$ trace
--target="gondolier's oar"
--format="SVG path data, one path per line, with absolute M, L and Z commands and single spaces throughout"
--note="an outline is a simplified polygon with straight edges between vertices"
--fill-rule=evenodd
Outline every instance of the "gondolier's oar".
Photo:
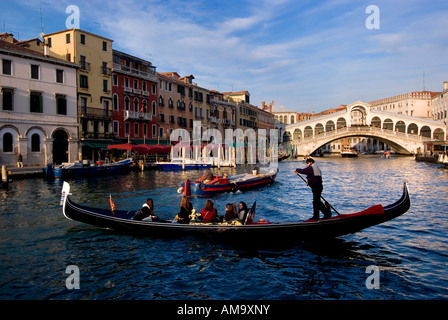
M 330 208 L 334 210 L 339 216 L 341 214 L 325 199 L 321 194 L 321 199 L 330 206 Z M 306 184 L 307 182 L 300 174 L 296 172 L 297 176 L 298 175 Z

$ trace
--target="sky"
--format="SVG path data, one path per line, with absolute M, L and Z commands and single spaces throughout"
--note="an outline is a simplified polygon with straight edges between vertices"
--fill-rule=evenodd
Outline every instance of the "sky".
M 367 102 L 413 91 L 442 91 L 444 81 L 448 81 L 448 1 L 444 0 L 319 0 L 224 0 L 220 1 L 202 0 L 133 0 L 117 1 L 95 0 L 41 0 L 1 0 L 0 9 L 1 32 L 13 33 L 16 39 L 25 40 L 67 29 L 75 20 L 66 21 L 74 12 L 66 12 L 68 6 L 75 5 L 79 10 L 79 28 L 113 40 L 113 48 L 149 61 L 156 66 L 158 72 L 177 72 L 180 76 L 193 75 L 198 86 L 223 92 L 248 90 L 251 103 L 260 107 L 262 101 L 299 112 L 317 112 L 360 101 Z

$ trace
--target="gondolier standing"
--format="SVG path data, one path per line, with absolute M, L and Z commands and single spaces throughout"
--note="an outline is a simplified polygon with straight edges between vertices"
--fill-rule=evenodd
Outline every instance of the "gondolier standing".
M 323 190 L 322 175 L 321 171 L 318 166 L 312 158 L 307 158 L 306 163 L 307 167 L 303 169 L 298 168 L 293 172 L 297 174 L 299 173 L 306 174 L 307 176 L 308 185 L 311 187 L 313 195 L 313 215 L 312 219 L 317 220 L 319 219 L 319 210 L 324 214 L 324 219 L 331 217 L 331 211 L 330 207 L 325 205 L 321 201 L 321 195 Z

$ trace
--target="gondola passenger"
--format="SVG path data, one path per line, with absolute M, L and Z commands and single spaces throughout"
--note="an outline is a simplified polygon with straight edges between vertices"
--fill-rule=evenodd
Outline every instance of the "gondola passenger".
M 237 218 L 238 218 L 238 214 L 237 212 L 235 203 L 227 203 L 225 209 L 225 215 L 224 220 L 227 221 Z
M 149 197 L 144 204 L 143 203 L 142 209 L 137 212 L 135 216 L 134 214 L 133 220 L 141 221 L 142 220 L 150 216 L 153 222 L 157 221 L 161 221 L 160 220 L 158 216 L 154 214 L 154 209 L 153 200 Z
M 241 202 L 239 203 L 238 212 L 238 218 L 242 221 L 244 221 L 244 218 L 247 213 L 248 213 L 248 209 L 246 204 L 245 202 Z
M 216 221 L 217 217 L 217 211 L 215 207 L 214 209 L 214 205 L 212 201 L 211 200 L 207 200 L 204 207 L 201 211 L 202 222 L 207 223 Z
M 177 222 L 183 224 L 189 224 L 190 220 L 190 214 L 191 214 L 193 210 L 193 206 L 189 200 L 189 196 L 183 196 L 181 203 L 180 210 L 177 216 Z

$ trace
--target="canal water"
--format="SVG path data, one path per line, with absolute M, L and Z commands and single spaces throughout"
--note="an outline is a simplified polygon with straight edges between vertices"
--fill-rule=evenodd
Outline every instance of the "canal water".
M 404 181 L 408 183 L 411 196 L 411 209 L 401 217 L 358 233 L 319 243 L 300 242 L 276 248 L 251 250 L 216 242 L 209 239 L 190 237 L 175 239 L 161 239 L 128 235 L 68 220 L 62 214 L 59 203 L 62 181 L 45 181 L 39 178 L 13 181 L 7 189 L 0 189 L 0 299 L 39 300 L 117 299 L 172 300 L 354 300 L 448 299 L 448 243 L 448 171 L 438 165 L 416 162 L 410 157 L 380 158 L 376 156 L 361 156 L 354 159 L 331 157 L 316 158 L 324 177 L 324 197 L 341 213 L 355 212 L 378 203 L 386 205 L 395 202 L 401 196 Z M 156 213 L 162 218 L 173 218 L 178 211 L 181 196 L 176 190 L 186 178 L 193 179 L 202 173 L 197 171 L 178 172 L 145 171 L 119 175 L 69 180 L 75 202 L 109 209 L 109 194 L 113 199 L 117 209 L 139 209 L 148 196 L 154 199 Z M 303 160 L 280 162 L 277 180 L 272 186 L 255 191 L 223 195 L 212 199 L 223 216 L 225 203 L 244 201 L 249 204 L 257 201 L 256 217 L 272 221 L 292 221 L 309 219 L 312 214 L 311 191 L 293 172 L 296 167 L 306 167 Z M 66 281 L 72 274 L 73 266 L 79 271 L 79 289 L 67 287 L 77 282 Z M 229 174 L 250 171 L 251 167 L 221 168 Z M 205 199 L 193 199 L 194 208 L 202 209 Z

